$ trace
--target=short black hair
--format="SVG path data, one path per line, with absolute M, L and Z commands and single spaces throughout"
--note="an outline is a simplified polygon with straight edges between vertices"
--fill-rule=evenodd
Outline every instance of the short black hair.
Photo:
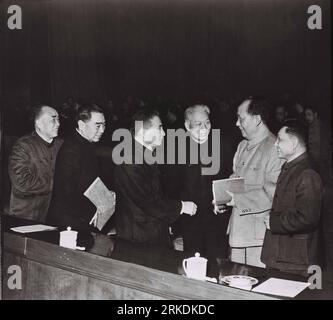
M 286 127 L 286 133 L 297 137 L 300 142 L 305 146 L 307 145 L 308 135 L 307 127 L 305 125 L 302 121 L 294 119 L 289 119 L 291 120 L 287 120 L 283 123 L 282 128 L 285 127 Z
M 251 98 L 245 99 L 250 101 L 249 102 L 249 103 L 247 111 L 249 115 L 260 115 L 262 122 L 267 125 L 269 120 L 271 110 L 271 106 L 267 100 L 263 98 L 249 97 Z
M 136 121 L 140 121 L 143 123 L 143 127 L 144 129 L 148 129 L 152 126 L 151 121 L 154 117 L 159 117 L 160 119 L 160 115 L 158 111 L 154 109 L 146 107 L 139 109 L 133 116 L 132 118 L 131 131 L 133 134 L 137 133 L 135 131 L 135 125 Z
M 91 117 L 92 112 L 101 113 L 103 114 L 104 112 L 102 108 L 95 104 L 88 104 L 81 106 L 78 110 L 76 116 L 76 124 L 80 120 L 84 122 L 88 121 L 92 118 Z

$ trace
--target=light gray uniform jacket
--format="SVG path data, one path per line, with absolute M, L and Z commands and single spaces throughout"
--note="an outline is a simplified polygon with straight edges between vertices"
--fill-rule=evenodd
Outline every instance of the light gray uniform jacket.
M 262 246 L 266 228 L 264 221 L 264 217 L 268 215 L 271 208 L 277 180 L 282 166 L 284 162 L 278 158 L 276 147 L 274 145 L 276 138 L 271 132 L 267 131 L 260 137 L 256 137 L 255 141 L 242 140 L 239 144 L 233 160 L 233 173 L 230 178 L 243 177 L 245 181 L 245 192 L 240 194 L 234 194 L 235 205 L 233 208 L 228 230 L 229 234 L 229 243 L 231 247 L 239 247 L 237 248 L 256 246 Z

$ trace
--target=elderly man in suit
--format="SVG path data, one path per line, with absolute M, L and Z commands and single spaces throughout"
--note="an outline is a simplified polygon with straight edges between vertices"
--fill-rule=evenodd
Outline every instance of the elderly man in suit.
M 192 255 L 196 252 L 211 259 L 218 258 L 227 258 L 229 252 L 228 239 L 226 233 L 229 219 L 229 215 L 225 214 L 218 214 L 214 212 L 212 202 L 213 198 L 212 189 L 212 181 L 229 177 L 232 171 L 232 159 L 233 153 L 230 142 L 222 128 L 222 133 L 218 129 L 211 133 L 210 111 L 209 106 L 199 104 L 188 107 L 185 111 L 184 116 L 185 122 L 184 124 L 189 137 L 179 151 L 177 165 L 170 166 L 169 171 L 176 171 L 171 176 L 175 181 L 167 181 L 181 198 L 190 201 L 195 201 L 198 206 L 195 217 L 181 216 L 174 227 L 183 237 L 184 247 L 184 251 Z M 180 159 L 182 155 L 186 155 L 186 163 L 180 165 Z M 216 169 L 206 173 L 205 170 L 209 167 Z
M 45 222 L 46 217 L 52 195 L 55 164 L 58 151 L 62 144 L 62 140 L 57 137 L 60 123 L 58 113 L 55 109 L 45 105 L 41 105 L 33 108 L 34 131 L 33 132 L 18 139 L 12 149 L 9 158 L 9 176 L 11 181 L 10 214 L 31 220 Z
M 147 159 L 152 158 L 156 147 L 161 145 L 165 135 L 160 118 L 159 113 L 153 110 L 147 109 L 140 109 L 133 117 L 133 135 L 134 133 L 133 146 L 131 143 L 126 147 L 131 148 L 132 162 L 124 162 L 116 166 L 114 170 L 114 183 L 117 196 L 117 206 L 115 214 L 117 237 L 135 242 L 167 246 L 171 245 L 169 230 L 169 225 L 175 221 L 181 214 L 194 215 L 197 209 L 196 204 L 190 201 L 184 201 L 174 200 L 166 197 L 162 189 L 159 167 L 157 163 L 150 163 Z M 143 161 L 136 161 L 140 159 Z
M 271 208 L 277 180 L 283 161 L 278 158 L 277 152 L 274 146 L 275 141 L 275 137 L 269 130 L 267 126 L 270 105 L 263 99 L 251 98 L 245 100 L 239 105 L 237 113 L 238 118 L 236 124 L 240 130 L 244 139 L 239 144 L 233 160 L 233 173 L 230 177 L 243 177 L 245 182 L 245 192 L 234 194 L 230 193 L 231 197 L 229 203 L 233 208 L 229 224 L 229 242 L 231 249 L 231 261 L 262 267 L 265 267 L 260 258 L 265 232 L 264 218 L 268 215 Z
M 321 210 L 322 192 L 322 183 L 319 174 L 313 169 L 306 151 L 306 129 L 298 120 L 288 120 L 280 130 L 276 142 L 276 147 L 280 158 L 286 160 L 278 179 L 277 186 L 274 197 L 272 208 L 269 215 L 265 219 L 265 224 L 267 228 L 264 241 L 262 253 L 262 260 L 268 267 L 278 269 L 282 271 L 292 272 L 307 275 L 308 266 L 312 265 L 319 264 L 318 245 L 318 228 Z

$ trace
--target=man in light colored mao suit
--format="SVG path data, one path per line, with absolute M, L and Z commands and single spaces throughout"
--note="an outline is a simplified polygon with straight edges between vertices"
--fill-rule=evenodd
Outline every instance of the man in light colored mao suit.
M 245 193 L 231 194 L 232 198 L 228 205 L 232 205 L 233 209 L 228 229 L 229 235 L 229 242 L 231 249 L 231 261 L 263 267 L 265 267 L 260 258 L 265 232 L 264 218 L 268 215 L 271 208 L 277 180 L 283 162 L 278 157 L 276 149 L 274 145 L 276 137 L 268 130 L 267 124 L 269 109 L 267 102 L 263 100 L 250 98 L 241 103 L 238 109 L 237 115 L 238 119 L 236 124 L 245 139 L 240 142 L 233 160 L 233 173 L 230 177 L 243 177 L 245 182 Z

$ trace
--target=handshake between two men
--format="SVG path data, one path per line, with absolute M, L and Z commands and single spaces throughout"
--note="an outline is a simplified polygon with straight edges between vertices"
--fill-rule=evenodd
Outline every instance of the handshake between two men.
M 190 216 L 194 216 L 196 214 L 197 210 L 197 206 L 194 202 L 190 201 L 182 201 L 181 200 L 182 204 L 181 214 L 186 214 Z M 232 200 L 226 204 L 220 205 L 216 205 L 214 201 L 213 200 L 214 209 L 214 213 L 216 214 L 220 213 L 224 213 L 228 211 L 228 206 L 233 206 L 233 194 L 230 192 L 228 192 L 232 198 Z M 97 208 L 96 212 L 93 218 L 91 219 L 90 224 L 94 225 L 96 228 L 98 225 L 98 217 L 102 214 L 104 210 Z M 114 200 L 110 208 L 107 208 L 109 212 L 109 217 L 114 213 L 115 209 L 115 201 L 116 195 L 114 192 L 110 191 L 111 196 L 115 199 Z

